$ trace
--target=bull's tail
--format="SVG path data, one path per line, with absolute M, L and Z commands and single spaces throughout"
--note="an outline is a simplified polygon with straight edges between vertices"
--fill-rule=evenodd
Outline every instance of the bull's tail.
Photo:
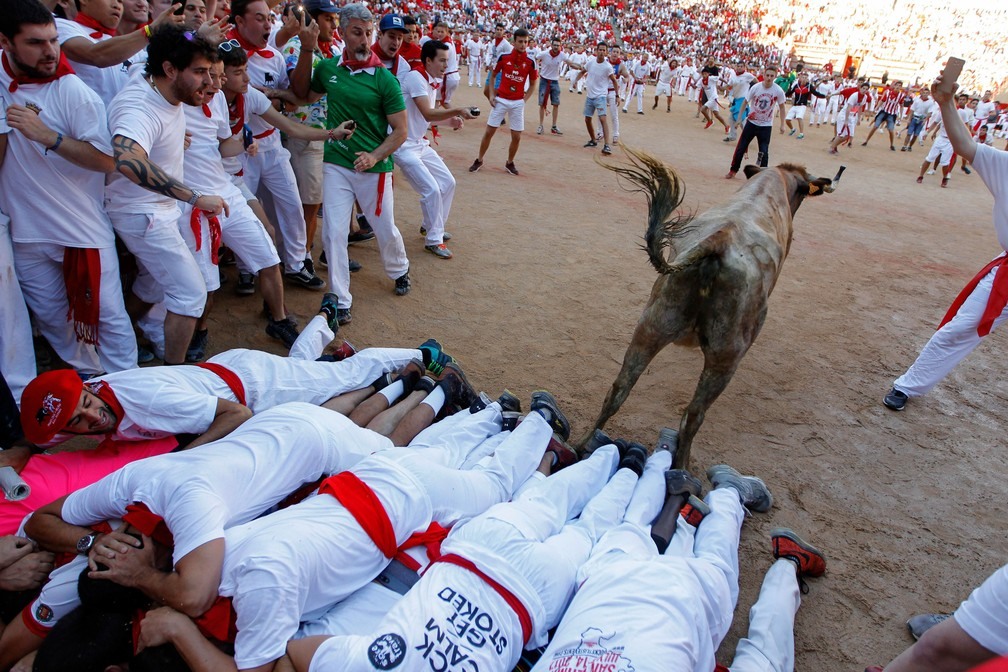
M 675 214 L 685 196 L 685 184 L 673 169 L 651 155 L 624 146 L 629 165 L 610 164 L 599 161 L 602 166 L 616 173 L 629 183 L 628 190 L 645 193 L 648 205 L 648 224 L 645 236 L 645 248 L 652 264 L 659 273 L 666 274 L 675 271 L 678 267 L 669 264 L 667 249 L 675 253 L 674 240 L 689 232 L 693 214 Z

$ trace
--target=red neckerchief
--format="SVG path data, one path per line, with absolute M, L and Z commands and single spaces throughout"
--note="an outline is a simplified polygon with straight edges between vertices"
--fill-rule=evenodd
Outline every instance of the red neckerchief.
M 146 504 L 139 502 L 134 502 L 126 506 L 126 513 L 122 516 L 122 520 L 138 530 L 144 535 L 150 537 L 161 545 L 170 547 L 174 545 L 173 536 L 162 517 L 150 511 Z
M 90 38 L 98 39 L 103 35 L 112 36 L 116 36 L 118 32 L 114 29 L 109 29 L 100 23 L 95 19 L 79 11 L 74 21 L 80 24 L 91 29 L 95 32 L 90 33 Z
M 229 104 L 229 123 L 232 134 L 236 134 L 242 131 L 245 123 L 244 102 L 245 94 L 237 94 L 234 104 Z
M 327 58 L 333 58 L 333 51 L 332 53 L 333 41 L 331 40 L 327 41 L 323 41 L 319 40 L 317 44 L 319 49 L 323 55 Z
M 241 48 L 245 50 L 249 59 L 254 53 L 266 59 L 272 59 L 275 53 L 267 48 L 261 49 L 253 45 L 242 37 L 236 28 L 232 28 L 225 36 L 229 39 L 234 39 L 238 41 Z
M 392 68 L 388 68 L 392 74 L 396 75 L 397 73 L 399 62 L 399 52 L 391 57 Z M 371 47 L 372 53 L 380 59 L 384 65 L 384 55 L 379 48 L 377 40 Z
M 101 266 L 99 250 L 67 247 L 64 252 L 63 274 L 68 300 L 67 320 L 72 321 L 77 341 L 98 346 L 98 331 L 100 319 L 100 288 Z
M 218 265 L 219 261 L 218 255 L 221 242 L 221 226 L 220 221 L 217 216 L 209 212 L 197 208 L 193 208 L 191 213 L 190 222 L 190 227 L 195 240 L 196 250 L 199 251 L 202 247 L 202 236 L 201 215 L 205 215 L 207 219 L 210 233 L 211 255 L 211 261 L 214 265 Z
M 202 106 L 202 110 L 204 114 L 207 118 L 211 118 L 212 116 L 212 112 L 210 106 L 206 103 L 205 102 Z
M 425 79 L 432 89 L 437 90 L 441 88 L 441 82 L 432 81 L 432 78 L 428 74 L 422 64 L 416 68 L 414 70 L 422 75 Z
M 119 426 L 124 416 L 124 412 L 123 408 L 109 385 L 106 381 L 99 381 L 94 383 L 87 383 L 86 386 L 90 392 L 96 396 L 109 406 L 116 418 L 116 423 L 113 431 Z
M 351 72 L 367 68 L 376 67 L 383 67 L 382 61 L 374 51 L 369 52 L 369 57 L 365 60 L 356 60 L 349 58 L 349 53 L 347 49 L 344 49 L 340 64 L 350 70 Z
M 500 42 L 505 39 L 503 38 L 505 37 L 498 37 L 500 38 L 495 37 L 494 40 L 494 47 L 499 46 Z
M 21 75 L 16 75 L 11 68 L 5 53 L 0 54 L 0 61 L 2 61 L 2 66 L 7 75 L 11 77 L 11 82 L 8 88 L 11 93 L 15 92 L 20 85 L 27 84 L 42 84 L 52 82 L 66 75 L 75 74 L 74 70 L 66 59 L 65 54 L 61 51 L 57 68 L 54 74 L 50 76 L 38 78 Z

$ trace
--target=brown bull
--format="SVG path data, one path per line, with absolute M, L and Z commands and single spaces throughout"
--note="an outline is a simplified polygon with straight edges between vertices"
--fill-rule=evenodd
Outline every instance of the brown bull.
M 595 429 L 600 429 L 621 406 L 639 377 L 657 353 L 670 343 L 702 349 L 705 365 L 693 397 L 680 422 L 676 468 L 688 466 L 691 443 L 709 407 L 724 390 L 763 325 L 770 297 L 792 240 L 792 217 L 806 197 L 833 190 L 833 179 L 811 177 L 803 167 L 787 164 L 763 170 L 751 165 L 744 169 L 749 182 L 726 202 L 694 218 L 674 215 L 684 196 L 683 183 L 673 170 L 647 154 L 627 149 L 631 166 L 604 166 L 618 173 L 648 197 L 649 219 L 645 240 L 651 263 L 659 274 L 625 355 L 623 365 L 596 420 Z

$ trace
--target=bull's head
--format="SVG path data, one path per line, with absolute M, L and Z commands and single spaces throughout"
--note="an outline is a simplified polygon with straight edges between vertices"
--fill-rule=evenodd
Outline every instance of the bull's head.
M 781 164 L 774 169 L 780 172 L 788 188 L 788 198 L 793 216 L 806 196 L 817 196 L 823 193 L 832 193 L 837 186 L 846 167 L 842 165 L 833 179 L 812 177 L 804 167 L 793 164 Z M 744 169 L 747 180 L 766 169 L 756 166 L 748 165 Z

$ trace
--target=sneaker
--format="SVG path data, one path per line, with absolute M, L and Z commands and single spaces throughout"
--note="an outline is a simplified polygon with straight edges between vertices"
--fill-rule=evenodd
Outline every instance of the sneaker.
M 432 338 L 427 340 L 418 347 L 422 354 L 422 358 L 426 365 L 427 370 L 435 376 L 439 376 L 447 365 L 454 362 L 454 358 L 444 351 L 442 347 L 438 341 Z
M 511 174 L 517 176 L 519 175 L 519 172 L 515 166 L 514 162 L 506 162 L 505 165 L 506 170 Z
M 818 577 L 823 575 L 826 569 L 826 560 L 821 551 L 803 540 L 792 530 L 785 528 L 775 528 L 771 532 L 773 555 L 777 559 L 786 558 L 795 562 L 800 576 Z
M 339 308 L 336 312 L 336 319 L 339 326 L 343 326 L 352 322 L 352 316 L 350 308 Z
M 922 184 L 923 180 L 923 176 L 919 176 L 915 179 L 918 184 Z
M 655 452 L 663 450 L 672 453 L 672 461 L 674 464 L 678 446 L 678 430 L 670 428 L 662 428 L 659 432 L 656 444 L 654 450 Z
M 138 352 L 137 361 L 138 365 L 146 364 L 152 362 L 155 358 L 155 354 L 150 350 L 142 346 L 138 346 Z
M 894 152 L 896 151 L 894 145 L 890 145 L 890 150 Z
M 439 258 L 444 259 L 452 259 L 453 254 L 443 243 L 435 245 L 425 245 L 424 249 Z
M 626 452 L 622 457 L 618 465 L 619 469 L 626 468 L 632 470 L 639 478 L 643 473 L 648 456 L 647 449 L 642 445 L 638 443 L 630 443 Z
M 452 234 L 446 231 L 443 234 L 443 241 L 450 241 L 452 238 Z M 427 231 L 426 227 L 421 225 L 420 230 L 420 235 L 426 236 Z
M 909 396 L 893 387 L 885 396 L 883 400 L 883 404 L 890 409 L 897 411 L 902 411 L 905 407 L 908 397 Z
M 712 120 L 709 120 L 705 123 L 704 128 L 705 130 L 712 126 L 713 122 Z
M 834 148 L 832 148 L 827 152 L 832 155 L 836 155 L 839 154 L 838 150 Z
M 642 115 L 645 113 L 642 111 L 638 111 L 637 114 Z
M 336 361 L 341 361 L 350 357 L 357 353 L 356 347 L 348 341 L 345 341 L 333 351 L 333 356 Z
M 960 167 L 962 171 L 963 172 L 968 175 L 972 174 L 972 170 L 968 167 L 964 165 Z
M 225 246 L 220 247 L 219 260 L 219 266 L 234 266 L 238 263 L 236 257 L 233 251 Z
M 935 170 L 933 169 L 929 169 L 926 173 L 926 175 L 931 175 L 935 174 Z
M 862 148 L 863 147 L 867 146 L 868 143 L 867 140 L 862 143 L 861 144 Z
M 551 472 L 554 473 L 579 461 L 578 453 L 562 439 L 558 434 L 554 433 L 549 443 L 545 452 L 553 454 L 554 458 Z
M 340 324 L 338 321 L 338 298 L 334 293 L 328 292 L 324 294 L 319 311 L 325 315 L 327 324 L 332 332 L 337 332 Z
M 320 268 L 328 268 L 328 264 L 325 251 L 324 250 L 320 252 L 318 261 Z
M 541 125 L 540 124 L 537 128 L 536 133 L 538 135 L 542 135 L 544 131 L 544 127 Z
M 908 152 L 912 152 L 912 147 L 907 147 L 906 150 Z
M 355 273 L 361 270 L 362 266 L 359 262 L 356 261 L 351 258 L 348 258 L 348 269 L 350 273 Z
M 363 213 L 356 214 L 356 220 L 360 230 L 374 233 L 372 227 L 366 217 Z
M 394 293 L 398 296 L 403 296 L 409 293 L 411 288 L 411 284 L 408 269 L 404 274 L 395 280 L 395 284 Z
M 946 189 L 949 183 L 949 179 L 948 177 L 944 177 L 941 182 L 941 187 Z
M 532 393 L 530 407 L 532 411 L 539 412 L 547 421 L 555 433 L 564 441 L 569 440 L 570 430 L 570 425 L 568 420 L 559 408 L 557 401 L 548 391 L 542 390 L 538 390 Z
M 190 363 L 202 361 L 206 355 L 206 350 L 208 343 L 208 330 L 204 329 L 195 331 L 185 356 L 185 361 Z
M 732 179 L 736 176 L 737 172 L 731 170 L 725 175 L 725 179 Z
M 610 155 L 612 154 L 612 150 L 609 144 L 604 144 L 601 153 L 606 155 Z
M 295 273 L 289 272 L 285 273 L 285 279 L 294 283 L 306 289 L 317 291 L 324 289 L 326 285 L 325 281 L 314 274 L 309 272 L 306 268 L 302 267 L 302 269 Z
M 256 276 L 251 273 L 239 272 L 238 281 L 235 290 L 238 295 L 244 296 L 253 295 L 255 292 L 255 282 Z
M 509 391 L 506 388 L 498 398 L 497 401 L 503 412 L 521 412 L 521 403 L 518 397 Z
M 348 235 L 348 243 L 351 244 L 373 240 L 375 237 L 374 231 L 369 228 L 367 230 L 361 229 Z
M 802 139 L 805 137 L 804 134 L 805 133 L 800 133 L 797 135 L 797 139 L 801 140 Z
M 589 455 L 599 448 L 606 445 L 615 444 L 614 440 L 607 435 L 600 429 L 595 429 L 584 445 L 581 450 L 582 454 Z
M 404 394 L 408 394 L 413 391 L 425 372 L 425 367 L 421 359 L 417 358 L 407 363 L 398 373 L 398 379 L 403 381 L 404 387 Z
M 551 134 L 553 135 L 562 136 L 563 134 L 556 126 L 552 126 L 551 129 Z
M 722 464 L 714 466 L 707 470 L 707 477 L 716 490 L 721 487 L 730 487 L 736 490 L 742 504 L 748 509 L 758 512 L 766 512 L 771 508 L 773 501 L 770 491 L 762 480 L 754 476 L 743 476 L 736 470 L 728 465 Z
M 665 472 L 666 490 L 667 496 L 682 495 L 686 496 L 691 495 L 699 497 L 702 491 L 702 485 L 699 479 L 695 477 L 686 470 L 680 469 L 670 469 Z
M 710 506 L 697 496 L 691 494 L 681 508 L 680 513 L 684 520 L 695 528 L 699 526 L 703 519 L 710 514 L 711 510 Z
M 438 385 L 442 387 L 445 393 L 445 406 L 448 414 L 453 414 L 459 410 L 469 408 L 477 398 L 477 394 L 468 381 L 464 373 L 457 363 L 451 362 L 445 366 L 444 371 Z
M 303 266 L 307 271 L 313 275 L 315 275 L 315 268 L 314 261 L 310 255 L 305 258 L 303 262 Z
M 592 139 L 593 140 L 590 140 L 586 143 L 584 145 L 585 148 L 592 148 L 597 147 L 598 144 L 596 140 Z
M 796 133 L 796 129 L 791 129 L 788 135 L 790 136 L 788 137 L 792 136 Z
M 919 640 L 927 630 L 943 622 L 949 618 L 952 614 L 919 614 L 910 618 L 906 624 L 909 631 L 915 640 Z
M 724 143 L 730 143 L 732 140 L 730 136 L 731 135 L 726 135 L 726 137 L 722 139 Z
M 474 173 L 479 171 L 482 167 L 484 162 L 480 159 L 476 159 L 469 168 L 469 172 Z
M 265 330 L 268 335 L 283 342 L 287 348 L 292 347 L 299 334 L 298 330 L 289 317 L 282 320 L 270 320 L 267 324 Z

